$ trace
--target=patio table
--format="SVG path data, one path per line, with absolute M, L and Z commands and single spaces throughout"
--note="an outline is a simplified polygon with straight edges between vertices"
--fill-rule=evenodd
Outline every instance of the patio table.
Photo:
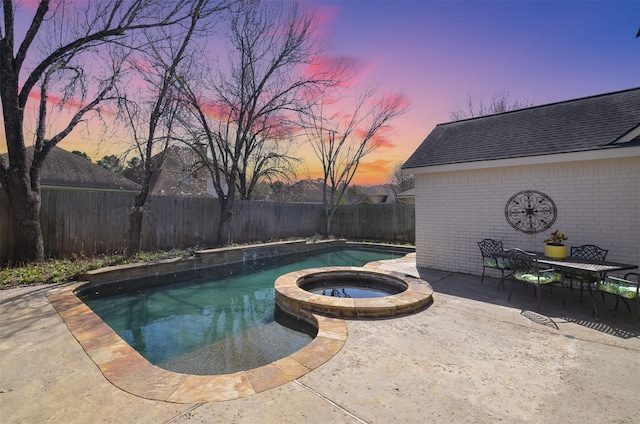
M 604 279 L 608 273 L 618 271 L 629 270 L 638 268 L 638 265 L 628 264 L 609 261 L 603 261 L 574 257 L 569 256 L 563 259 L 559 259 L 547 258 L 543 252 L 529 252 L 535 254 L 539 263 L 547 265 L 560 270 L 570 270 L 575 272 L 579 272 L 587 274 L 592 273 L 597 273 L 599 281 Z M 597 306 L 592 284 L 587 284 L 593 304 L 593 311 L 596 321 L 598 318 Z

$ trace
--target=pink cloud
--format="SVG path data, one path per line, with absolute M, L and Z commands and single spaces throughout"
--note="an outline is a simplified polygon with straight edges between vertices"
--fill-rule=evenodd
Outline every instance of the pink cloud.
M 40 0 L 22 0 L 16 4 L 16 8 L 21 7 L 25 8 L 26 9 L 31 12 L 35 12 L 40 4 Z M 50 10 L 55 7 L 55 5 L 51 5 L 49 6 Z
M 397 145 L 388 137 L 391 135 L 391 128 L 387 127 L 381 127 L 376 133 L 369 141 L 369 145 L 374 146 L 377 148 L 392 148 Z M 364 139 L 367 134 L 367 130 L 363 128 L 359 128 L 354 131 L 354 135 L 360 140 Z
M 392 110 L 390 109 L 404 110 L 408 109 L 412 105 L 409 97 L 402 93 L 386 93 L 381 97 L 371 100 L 373 106 L 380 110 Z
M 73 99 L 67 99 L 63 101 L 62 97 L 52 94 L 48 94 L 47 99 L 47 103 L 59 106 L 61 105 L 67 108 L 71 108 L 78 109 L 84 106 L 80 101 Z M 28 94 L 29 99 L 39 102 L 41 99 L 41 92 L 34 89 L 30 91 L 29 96 Z
M 316 5 L 314 8 L 314 16 L 316 20 L 316 28 L 319 35 L 324 36 L 330 33 L 329 28 L 339 14 L 340 11 L 338 7 L 329 5 Z
M 375 184 L 382 184 L 388 182 L 390 179 L 389 175 L 390 175 L 395 164 L 391 160 L 383 159 L 376 159 L 374 160 L 360 163 L 352 184 L 362 184 L 366 185 Z
M 232 113 L 232 109 L 229 105 L 200 99 L 198 100 L 200 107 L 206 116 L 218 120 L 227 120 Z
M 134 70 L 142 72 L 150 72 L 154 70 L 153 66 L 149 60 L 141 58 L 142 57 L 137 57 L 129 61 L 128 70 Z
M 307 78 L 317 79 L 324 78 L 330 78 L 340 82 L 339 87 L 350 87 L 356 84 L 359 78 L 364 74 L 369 65 L 363 60 L 355 57 L 345 56 L 318 56 L 313 62 L 306 66 L 304 73 Z

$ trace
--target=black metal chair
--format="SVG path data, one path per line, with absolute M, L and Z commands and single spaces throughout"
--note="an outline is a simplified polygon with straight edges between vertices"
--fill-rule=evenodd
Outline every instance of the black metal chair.
M 516 280 L 534 286 L 537 303 L 538 312 L 540 308 L 540 287 L 547 284 L 551 287 L 556 284 L 563 288 L 563 274 L 553 269 L 540 269 L 538 261 L 535 254 L 529 253 L 517 248 L 515 248 L 507 251 L 508 260 L 513 271 L 512 276 L 513 281 L 508 299 L 510 302 Z M 565 305 L 564 292 L 563 294 L 563 305 Z
M 485 239 L 477 243 L 482 253 L 483 270 L 481 280 L 482 285 L 485 276 L 485 272 L 487 268 L 499 270 L 501 273 L 501 278 L 497 288 L 499 288 L 501 284 L 504 288 L 505 272 L 511 270 L 508 259 L 505 255 L 503 245 L 501 241 L 490 239 Z
M 607 249 L 603 249 L 593 244 L 585 244 L 587 245 L 576 246 L 572 246 L 570 252 L 570 256 L 580 258 L 591 260 L 596 260 L 605 261 L 608 251 Z M 573 281 L 580 281 L 580 300 L 582 300 L 582 295 L 585 284 L 593 284 L 598 283 L 600 276 L 596 273 L 583 273 L 569 272 L 565 274 L 565 280 L 569 282 L 569 287 L 573 293 Z
M 640 273 L 634 272 L 630 272 L 625 275 L 624 278 L 611 277 L 607 277 L 603 280 L 599 281 L 597 285 L 598 290 L 602 292 L 604 297 L 604 292 L 616 295 L 616 302 L 614 311 L 617 311 L 619 300 L 622 299 L 631 314 L 631 309 L 626 300 L 635 300 L 638 317 L 640 319 Z M 636 281 L 628 280 L 631 275 L 636 276 Z

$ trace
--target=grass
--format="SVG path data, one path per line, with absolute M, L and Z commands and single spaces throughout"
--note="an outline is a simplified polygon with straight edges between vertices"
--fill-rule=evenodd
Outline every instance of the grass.
M 89 258 L 63 259 L 51 259 L 46 261 L 17 266 L 8 266 L 0 269 L 0 289 L 18 286 L 41 284 L 47 284 L 67 282 L 77 280 L 81 274 L 87 271 L 113 265 L 119 265 L 131 263 L 152 262 L 164 259 L 179 257 L 187 257 L 192 255 L 192 250 L 175 250 L 168 251 L 148 252 L 141 252 L 130 258 L 120 254 L 101 256 Z

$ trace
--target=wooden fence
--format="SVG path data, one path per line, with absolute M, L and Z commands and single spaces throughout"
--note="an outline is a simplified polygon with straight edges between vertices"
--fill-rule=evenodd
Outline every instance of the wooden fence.
M 134 194 L 130 193 L 87 191 L 42 190 L 41 221 L 46 255 L 50 257 L 64 257 L 75 253 L 89 255 L 119 251 L 125 247 L 128 228 L 129 212 L 134 203 Z M 143 250 L 178 248 L 198 246 L 208 247 L 214 245 L 219 225 L 219 205 L 217 200 L 207 197 L 150 196 L 145 209 L 142 238 Z M 232 218 L 231 241 L 235 243 L 243 243 L 313 236 L 323 231 L 325 225 L 323 207 L 318 204 L 277 203 L 254 201 L 236 201 Z M 332 222 L 332 234 L 346 238 L 415 243 L 415 218 L 414 205 L 401 204 L 340 206 Z M 7 195 L 0 189 L 0 259 L 10 258 L 10 231 Z

